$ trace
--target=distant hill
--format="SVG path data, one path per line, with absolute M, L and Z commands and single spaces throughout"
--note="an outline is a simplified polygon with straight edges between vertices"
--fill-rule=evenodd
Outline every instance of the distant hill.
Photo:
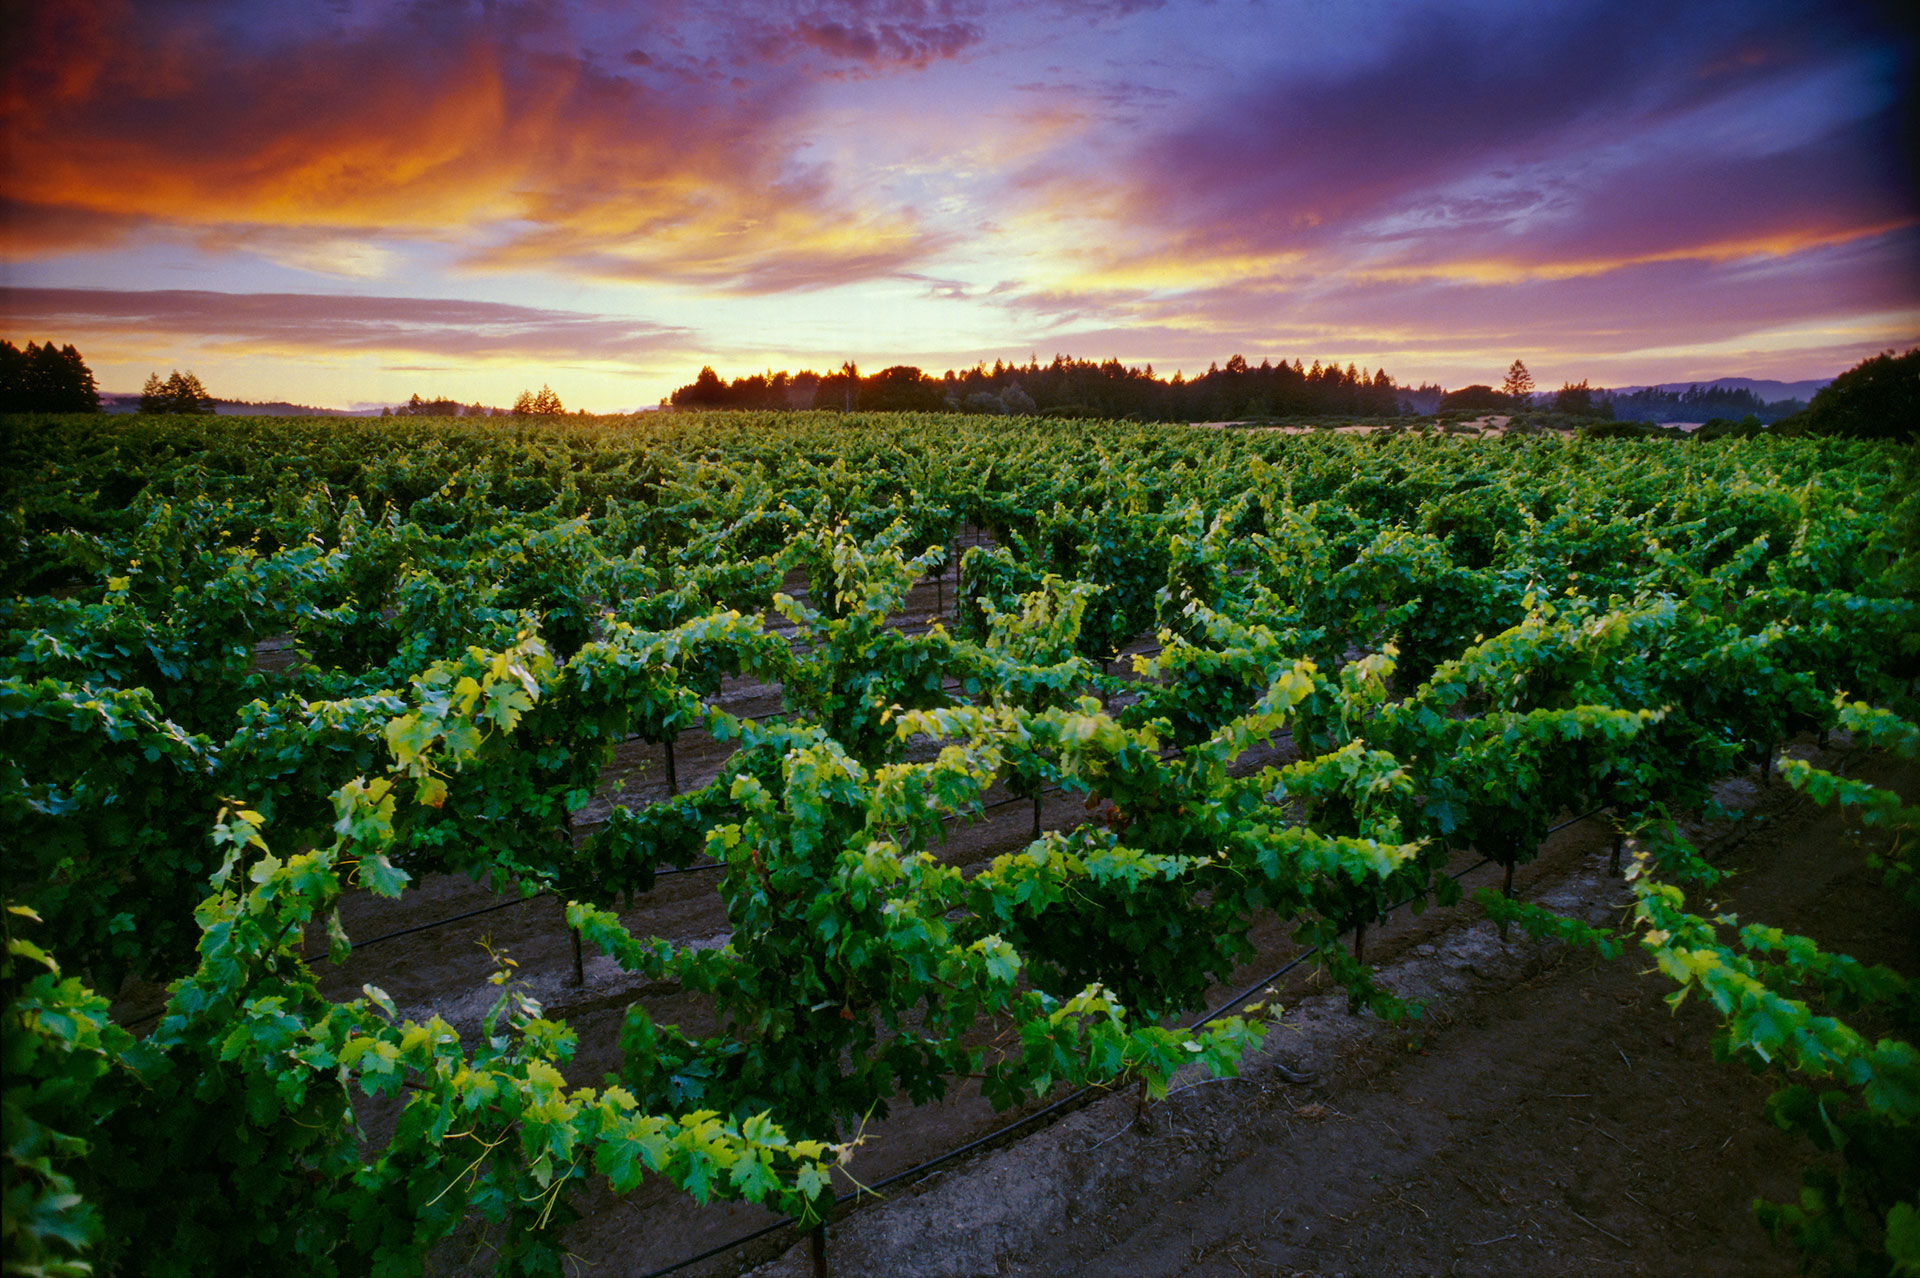
M 1644 390 L 1654 390 L 1679 393 L 1698 386 L 1704 389 L 1747 390 L 1768 403 L 1786 400 L 1811 401 L 1812 395 L 1834 379 L 1826 378 L 1789 382 L 1765 379 L 1728 377 L 1705 381 L 1679 382 L 1612 388 L 1606 393 L 1624 395 Z
M 282 401 L 258 402 L 215 400 L 214 407 L 217 415 L 281 417 L 350 416 L 378 416 L 379 408 L 346 410 L 298 405 Z M 103 392 L 100 396 L 101 410 L 108 413 L 137 413 L 140 397 L 138 393 Z
M 1671 383 L 1601 392 L 1595 399 L 1610 406 L 1616 418 L 1668 423 L 1692 422 L 1703 423 L 1717 419 L 1740 420 L 1751 416 L 1762 422 L 1778 421 L 1806 407 L 1806 399 L 1827 382 L 1818 379 L 1792 383 L 1761 379 L 1725 378 L 1703 382 Z

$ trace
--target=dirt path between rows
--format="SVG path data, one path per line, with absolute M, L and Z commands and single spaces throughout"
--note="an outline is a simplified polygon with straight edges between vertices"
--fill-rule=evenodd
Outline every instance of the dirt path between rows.
M 1428 1002 L 1421 1020 L 1400 1028 L 1346 1014 L 1342 997 L 1291 997 L 1287 1025 L 1240 1080 L 1195 1085 L 1151 1109 L 1145 1130 L 1132 1124 L 1132 1099 L 1110 1096 L 1011 1146 L 938 1174 L 887 1202 L 859 1207 L 829 1230 L 829 1254 L 835 1275 L 1313 1275 L 1794 1274 L 1794 1257 L 1768 1240 L 1750 1211 L 1754 1196 L 1792 1197 L 1810 1149 L 1767 1125 L 1760 1106 L 1774 1083 L 1711 1060 L 1712 1017 L 1692 1002 L 1673 1013 L 1661 1001 L 1670 988 L 1634 949 L 1616 963 L 1517 937 L 1505 944 L 1464 905 L 1452 931 L 1406 940 L 1384 975 L 1397 992 Z M 1745 779 L 1724 785 L 1723 801 L 1750 810 L 1745 821 L 1713 830 L 1719 864 L 1736 871 L 1723 905 L 1910 974 L 1920 970 L 1920 917 L 1882 890 L 1843 820 L 1783 790 Z M 1597 921 L 1616 921 L 1626 890 L 1604 873 L 1604 845 L 1593 839 L 1576 864 L 1531 886 L 1530 897 Z M 1920 794 L 1920 769 L 1839 751 L 1823 756 L 1866 778 Z M 803 1246 L 753 1270 L 757 1278 L 809 1273 Z M 1276 1060 L 1313 1066 L 1321 1082 L 1289 1087 L 1272 1068 Z M 642 1273 L 606 1256 L 593 1274 Z

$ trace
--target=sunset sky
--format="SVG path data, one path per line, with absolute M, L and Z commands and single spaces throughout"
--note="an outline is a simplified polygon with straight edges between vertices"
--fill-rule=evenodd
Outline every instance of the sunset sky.
M 653 403 L 709 363 L 727 377 L 766 369 L 912 363 L 932 371 L 1058 353 L 1198 372 L 1232 354 L 1383 366 L 1400 382 L 1495 382 L 1518 356 L 1544 388 L 1741 376 L 1810 379 L 1920 340 L 1920 207 L 1913 168 L 1915 46 L 1896 5 L 1315 0 L 899 0 L 595 2 L 64 0 L 9 9 L 0 212 L 0 336 L 77 344 L 106 390 L 137 390 L 149 372 L 192 368 L 216 395 L 344 407 L 420 394 L 499 404 L 548 382 L 568 406 L 618 412 Z

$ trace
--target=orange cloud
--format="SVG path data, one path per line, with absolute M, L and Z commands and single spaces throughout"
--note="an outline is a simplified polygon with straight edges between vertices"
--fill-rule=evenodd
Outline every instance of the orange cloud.
M 211 25 L 159 20 L 118 0 L 43 7 L 27 28 L 4 100 L 10 214 L 0 226 L 0 250 L 17 257 L 95 245 L 143 225 L 244 241 L 251 229 L 337 242 L 343 234 L 464 243 L 470 263 L 491 267 L 548 265 L 621 279 L 686 280 L 755 292 L 886 273 L 934 246 L 907 213 L 866 213 L 829 183 L 794 171 L 789 137 L 802 87 L 795 75 L 770 67 L 757 82 L 716 83 L 686 66 L 603 69 L 586 55 L 558 52 L 497 21 L 469 21 L 441 37 L 388 25 L 345 35 L 242 47 Z

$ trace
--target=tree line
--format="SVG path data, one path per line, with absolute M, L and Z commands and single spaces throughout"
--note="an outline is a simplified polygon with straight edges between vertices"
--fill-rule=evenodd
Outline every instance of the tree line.
M 1436 385 L 1401 386 L 1385 371 L 1294 360 L 1251 365 L 1239 354 L 1189 381 L 1178 371 L 1164 380 L 1145 367 L 1056 356 L 1049 365 L 995 362 L 935 377 L 914 366 L 896 365 L 864 377 L 852 361 L 829 373 L 769 371 L 724 382 L 710 365 L 661 403 L 686 409 L 898 411 L 1173 421 L 1241 420 L 1293 416 L 1348 416 L 1362 419 L 1456 411 L 1509 413 L 1530 410 L 1625 422 L 1705 421 L 1826 434 L 1912 438 L 1920 421 L 1920 348 L 1898 356 L 1890 349 L 1849 369 L 1807 403 L 1796 400 L 1764 401 L 1750 389 L 1693 385 L 1681 392 L 1649 388 L 1622 394 L 1592 387 L 1584 380 L 1539 393 L 1522 360 L 1513 361 L 1500 388 L 1477 383 L 1449 392 Z M 102 408 L 96 378 L 74 345 L 0 343 L 0 413 L 91 413 Z M 441 417 L 555 417 L 565 412 L 559 395 L 544 384 L 538 392 L 522 391 L 510 409 L 418 395 L 381 415 Z M 217 402 L 193 372 L 174 370 L 167 379 L 151 373 L 138 400 L 140 413 L 211 414 Z
M 445 397 L 426 399 L 415 392 L 405 404 L 382 409 L 381 416 L 426 417 L 501 417 L 558 416 L 566 413 L 560 397 L 544 383 L 539 392 L 522 391 L 510 409 L 484 405 L 478 402 L 467 404 Z
M 694 381 L 675 390 L 664 403 L 680 408 L 792 411 L 820 408 L 847 411 L 908 411 L 1174 421 L 1203 421 L 1308 415 L 1397 416 L 1407 411 L 1400 388 L 1384 369 L 1369 373 L 1352 365 L 1264 361 L 1255 367 L 1239 354 L 1189 381 L 1179 371 L 1168 378 L 1157 377 L 1151 365 L 1131 366 L 1112 358 L 1099 362 L 1056 355 L 1049 365 L 994 362 L 936 376 L 903 364 L 864 377 L 852 362 L 830 373 L 773 371 L 723 381 L 711 366 L 703 367 Z
M 1430 405 L 1419 405 L 1420 411 L 1516 412 L 1541 409 L 1559 414 L 1613 420 L 1661 423 L 1744 419 L 1750 416 L 1762 423 L 1776 422 L 1808 409 L 1808 403 L 1794 399 L 1767 402 L 1750 389 L 1695 384 L 1680 392 L 1651 387 L 1629 392 L 1613 392 L 1591 387 L 1586 380 L 1565 384 L 1557 393 L 1536 392 L 1533 378 L 1520 359 L 1512 363 L 1500 388 L 1477 383 L 1440 396 Z
M 1173 421 L 1241 420 L 1293 416 L 1348 416 L 1362 419 L 1442 412 L 1511 413 L 1536 410 L 1586 418 L 1645 422 L 1735 420 L 1781 421 L 1808 408 L 1801 400 L 1764 401 L 1751 390 L 1695 385 L 1683 391 L 1609 392 L 1582 379 L 1554 391 L 1538 390 L 1523 361 L 1514 360 L 1500 386 L 1475 383 L 1449 392 L 1436 385 L 1402 386 L 1383 369 L 1369 373 L 1352 365 L 1265 361 L 1254 367 L 1238 354 L 1194 379 L 1156 377 L 1153 368 L 1056 356 L 1048 365 L 997 362 L 935 376 L 911 365 L 897 365 L 863 376 L 851 361 L 828 373 L 771 371 L 723 380 L 710 365 L 662 402 L 675 408 L 765 411 L 905 411 Z
M 1682 391 L 1668 391 L 1650 387 L 1628 393 L 1615 393 L 1608 398 L 1614 414 L 1618 418 L 1656 422 L 1679 421 L 1707 421 L 1715 418 L 1738 419 L 1753 415 L 1763 422 L 1774 422 L 1805 410 L 1809 404 L 1796 399 L 1765 401 L 1750 389 L 1703 386 L 1695 384 Z

